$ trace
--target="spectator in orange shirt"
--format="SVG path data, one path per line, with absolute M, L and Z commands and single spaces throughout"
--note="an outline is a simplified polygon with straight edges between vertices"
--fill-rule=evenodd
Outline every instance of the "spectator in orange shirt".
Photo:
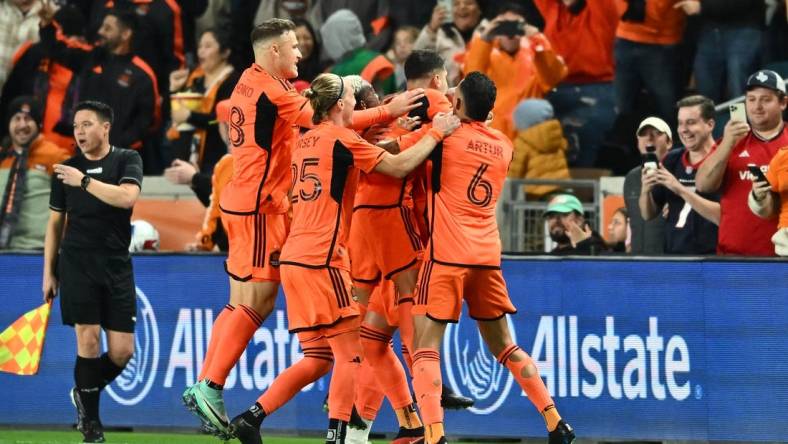
M 656 101 L 656 109 L 651 112 L 669 119 L 675 125 L 675 103 L 679 92 L 677 86 L 677 72 L 678 46 L 683 36 L 685 17 L 682 9 L 673 7 L 677 0 L 616 0 L 621 19 L 617 27 L 614 53 L 616 62 L 615 80 L 616 102 L 619 114 L 628 115 L 636 110 L 641 90 L 645 89 Z
M 613 44 L 619 17 L 615 0 L 534 0 L 545 21 L 544 33 L 557 53 L 563 57 L 569 69 L 569 75 L 548 98 L 555 108 L 556 114 L 567 133 L 567 139 L 576 141 L 577 146 L 571 147 L 569 159 L 572 166 L 585 167 L 594 166 L 599 149 L 604 140 L 605 134 L 612 126 L 615 119 L 613 78 L 614 74 Z
M 498 16 L 489 23 L 483 26 L 479 35 L 473 37 L 469 44 L 463 70 L 465 74 L 475 71 L 483 72 L 492 79 L 498 89 L 498 95 L 493 112 L 492 127 L 501 131 L 511 139 L 515 137 L 515 129 L 513 119 L 514 108 L 521 100 L 529 98 L 541 98 L 568 74 L 568 70 L 562 59 L 553 50 L 547 38 L 536 28 L 525 22 L 525 11 L 519 4 L 509 3 L 502 7 Z

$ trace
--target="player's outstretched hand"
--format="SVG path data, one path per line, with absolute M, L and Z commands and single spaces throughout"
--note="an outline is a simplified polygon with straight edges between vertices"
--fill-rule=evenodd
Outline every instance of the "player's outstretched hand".
M 433 122 L 433 127 L 441 132 L 445 137 L 449 135 L 457 129 L 461 124 L 460 120 L 456 115 L 447 113 L 439 113 L 434 116 Z
M 53 275 L 45 275 L 43 281 L 42 287 L 43 297 L 44 302 L 49 302 L 53 300 L 57 295 L 57 291 L 58 285 L 57 278 Z
M 420 88 L 407 91 L 400 94 L 395 97 L 387 104 L 389 112 L 392 117 L 398 117 L 407 113 L 420 106 L 420 101 L 425 95 L 424 90 Z

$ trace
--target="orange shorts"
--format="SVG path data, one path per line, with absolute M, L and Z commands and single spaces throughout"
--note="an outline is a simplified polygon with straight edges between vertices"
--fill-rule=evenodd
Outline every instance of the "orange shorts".
M 351 223 L 348 245 L 353 280 L 356 284 L 370 288 L 382 277 L 389 279 L 396 273 L 413 267 L 419 259 L 422 248 L 413 211 L 405 206 L 381 209 L 361 208 L 354 211 Z
M 352 289 L 352 283 L 349 274 L 346 270 L 331 267 L 314 269 L 295 265 L 283 264 L 281 268 L 282 283 L 285 295 L 288 319 L 288 327 L 290 332 L 295 332 L 311 330 L 320 330 L 329 334 L 342 332 L 333 332 L 333 328 L 343 323 L 342 318 L 361 317 Z M 361 320 L 357 319 L 356 323 L 360 325 Z
M 228 258 L 225 263 L 225 270 L 234 279 L 238 281 L 280 281 L 279 262 L 279 256 L 288 233 L 289 223 L 287 214 L 269 214 L 237 215 L 221 212 L 221 218 L 222 224 L 227 234 L 229 246 Z
M 390 280 L 383 280 L 375 287 L 370 296 L 367 310 L 376 313 L 384 318 L 389 326 L 396 327 L 399 325 L 399 316 L 397 307 L 398 293 L 395 284 Z
M 476 320 L 496 320 L 507 314 L 516 313 L 516 309 L 509 298 L 507 288 L 500 269 L 475 268 L 444 265 L 429 261 L 425 261 L 420 270 L 415 294 L 416 298 L 412 311 L 412 315 L 425 315 L 433 320 L 441 322 L 457 322 L 460 316 L 463 300 L 467 301 L 470 317 Z

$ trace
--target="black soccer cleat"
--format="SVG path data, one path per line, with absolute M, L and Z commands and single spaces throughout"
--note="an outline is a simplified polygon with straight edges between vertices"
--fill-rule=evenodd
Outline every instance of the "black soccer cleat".
M 231 434 L 243 444 L 264 444 L 260 434 L 260 429 L 251 424 L 249 424 L 243 416 L 242 414 L 235 417 L 230 423 L 229 429 Z
M 83 435 L 83 443 L 105 443 L 105 438 L 103 432 L 103 427 L 99 420 L 89 420 L 84 422 L 81 431 Z
M 398 434 L 395 437 L 390 444 L 422 444 L 425 442 L 424 437 L 425 432 L 424 427 L 420 427 L 412 429 L 401 427 L 400 426 Z
M 442 385 L 441 402 L 441 406 L 446 409 L 458 410 L 470 408 L 474 405 L 475 401 L 471 398 L 460 395 L 444 384 Z
M 575 440 L 575 434 L 573 428 L 567 423 L 563 420 L 560 420 L 557 426 L 553 431 L 549 432 L 549 437 L 548 444 L 572 444 Z

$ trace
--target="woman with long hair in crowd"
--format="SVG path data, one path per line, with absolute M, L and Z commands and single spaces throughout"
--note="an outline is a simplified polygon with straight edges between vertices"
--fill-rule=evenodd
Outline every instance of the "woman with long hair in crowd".
M 216 29 L 207 29 L 200 35 L 197 52 L 199 65 L 189 72 L 187 68 L 175 71 L 170 74 L 170 88 L 174 101 L 178 101 L 178 94 L 193 93 L 188 102 L 199 102 L 196 106 L 186 106 L 187 99 L 172 109 L 172 126 L 168 132 L 168 138 L 173 141 L 173 163 L 165 172 L 165 176 L 172 182 L 192 186 L 200 199 L 206 206 L 210 191 L 210 180 L 213 167 L 223 155 L 227 153 L 227 149 L 220 136 L 216 116 L 216 104 L 222 100 L 229 98 L 239 76 L 229 62 L 230 53 L 228 36 Z

